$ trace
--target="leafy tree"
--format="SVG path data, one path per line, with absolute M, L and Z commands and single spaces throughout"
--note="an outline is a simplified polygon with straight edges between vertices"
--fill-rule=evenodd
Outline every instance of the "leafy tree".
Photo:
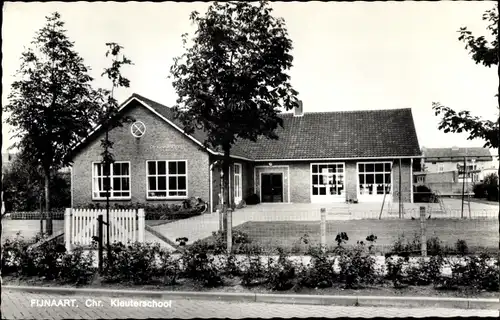
M 470 111 L 463 111 L 457 112 L 449 107 L 444 106 L 437 102 L 433 102 L 433 107 L 436 115 L 441 115 L 441 120 L 438 128 L 447 132 L 459 133 L 464 132 L 469 132 L 469 140 L 478 138 L 485 141 L 485 147 L 499 148 L 499 122 L 500 118 L 495 121 L 487 120 L 471 115 Z M 482 64 L 487 67 L 498 65 L 500 50 L 499 52 L 498 29 L 499 18 L 498 11 L 498 3 L 494 8 L 486 11 L 483 15 L 483 20 L 490 22 L 487 28 L 488 32 L 493 36 L 493 40 L 489 41 L 483 36 L 475 37 L 466 27 L 462 27 L 459 31 L 460 35 L 458 39 L 466 44 L 465 48 L 469 51 L 474 61 L 478 64 Z M 498 107 L 500 107 L 500 95 L 497 93 L 498 103 Z M 497 72 L 500 78 L 500 65 Z
M 499 138 L 500 108 L 500 83 L 496 94 L 498 101 L 499 115 L 496 121 L 485 120 L 476 116 L 472 116 L 469 111 L 465 111 L 457 112 L 450 108 L 442 105 L 433 101 L 433 107 L 435 114 L 442 116 L 439 128 L 445 132 L 451 132 L 455 133 L 465 132 L 469 133 L 469 140 L 479 138 L 485 140 L 485 147 L 489 147 L 498 148 L 500 158 Z M 482 19 L 489 22 L 487 30 L 493 38 L 490 42 L 483 36 L 475 37 L 466 27 L 462 27 L 459 31 L 460 35 L 458 39 L 466 44 L 465 48 L 468 50 L 476 64 L 482 64 L 487 67 L 497 65 L 498 76 L 500 77 L 500 58 L 498 25 L 499 21 L 498 2 L 495 7 L 486 11 L 483 15 Z M 500 238 L 499 240 L 499 260 L 500 258 Z M 498 218 L 500 222 L 500 211 Z M 500 177 L 500 167 L 498 174 Z
M 278 139 L 275 130 L 284 124 L 279 116 L 280 108 L 288 110 L 296 106 L 298 93 L 292 88 L 286 71 L 292 67 L 293 58 L 290 53 L 292 49 L 292 42 L 288 36 L 284 20 L 272 16 L 272 10 L 266 1 L 252 3 L 242 2 L 213 3 L 203 17 L 197 12 L 192 12 L 190 19 L 197 27 L 191 46 L 187 46 L 188 34 L 182 35 L 184 54 L 174 59 L 174 63 L 170 71 L 173 78 L 173 85 L 179 97 L 174 108 L 176 116 L 182 122 L 185 132 L 189 134 L 194 132 L 196 128 L 207 132 L 207 137 L 203 147 L 210 147 L 223 153 L 222 162 L 224 194 L 224 203 L 228 204 L 230 199 L 229 184 L 229 172 L 231 148 L 239 138 L 255 141 L 260 135 L 270 139 Z
M 21 153 L 17 155 L 15 159 L 3 173 L 2 185 L 2 189 L 4 196 L 6 211 L 33 211 L 39 209 L 41 204 L 43 205 L 44 191 L 42 186 L 44 181 L 43 174 L 38 166 L 32 164 L 29 160 L 24 158 Z M 69 206 L 71 202 L 70 187 L 70 179 L 67 173 L 60 172 L 54 172 L 52 176 L 50 187 L 53 191 L 50 195 L 50 201 L 53 206 L 57 208 L 63 208 Z
M 101 154 L 102 158 L 102 164 L 104 168 L 109 168 L 114 162 L 114 157 L 111 151 L 114 143 L 109 138 L 109 131 L 117 127 L 123 126 L 123 123 L 133 121 L 132 117 L 123 117 L 118 114 L 119 106 L 117 101 L 114 97 L 114 93 L 117 88 L 124 87 L 129 87 L 130 81 L 121 75 L 121 68 L 125 65 L 131 65 L 132 61 L 121 54 L 123 47 L 116 43 L 112 42 L 105 45 L 109 48 L 106 53 L 106 57 L 111 57 L 111 66 L 105 69 L 101 76 L 106 76 L 111 82 L 111 90 L 107 90 L 99 89 L 101 99 L 99 104 L 102 105 L 101 115 L 99 119 L 99 123 L 105 130 L 105 137 L 101 141 L 101 146 L 104 150 Z M 110 204 L 109 202 L 111 185 L 110 178 L 110 170 L 104 170 L 106 174 L 103 185 L 106 195 L 106 213 L 107 217 L 106 221 L 110 221 L 109 216 Z M 108 222 L 107 226 L 107 241 L 108 261 L 111 261 L 110 230 L 110 226 Z
M 22 54 L 20 68 L 17 73 L 18 79 L 13 83 L 9 97 L 9 104 L 5 106 L 4 110 L 11 113 L 7 122 L 17 130 L 15 136 L 20 140 L 14 146 L 23 150 L 28 158 L 40 168 L 44 177 L 45 201 L 45 211 L 49 213 L 47 224 L 47 234 L 52 235 L 52 218 L 50 212 L 50 184 L 52 173 L 69 164 L 68 152 L 72 146 L 86 136 L 98 114 L 98 107 L 96 103 L 97 93 L 91 89 L 92 78 L 88 73 L 88 68 L 84 64 L 83 60 L 74 49 L 74 44 L 67 36 L 59 13 L 55 12 L 46 18 L 46 25 L 37 32 L 31 47 Z

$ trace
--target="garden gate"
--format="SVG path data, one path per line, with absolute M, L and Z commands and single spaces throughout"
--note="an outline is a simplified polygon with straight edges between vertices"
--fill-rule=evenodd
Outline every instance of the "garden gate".
M 65 210 L 64 229 L 65 246 L 69 252 L 74 245 L 81 245 L 86 246 L 91 245 L 94 236 L 98 236 L 98 216 L 102 214 L 105 224 L 107 221 L 106 209 L 76 209 L 68 208 Z M 121 242 L 125 244 L 129 242 L 144 242 L 145 222 L 145 218 L 144 209 L 140 209 L 120 210 L 110 209 L 109 215 L 110 217 L 110 243 L 117 242 Z M 104 225 L 103 232 L 103 241 L 106 242 L 107 236 L 107 229 Z

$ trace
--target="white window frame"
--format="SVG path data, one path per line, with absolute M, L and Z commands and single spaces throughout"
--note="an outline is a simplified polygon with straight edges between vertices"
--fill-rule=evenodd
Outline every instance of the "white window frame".
M 130 161 L 114 161 L 111 165 L 110 172 L 110 185 L 111 187 L 109 200 L 131 200 L 131 187 L 132 183 L 131 178 L 131 165 Z M 113 177 L 128 178 L 129 182 L 129 187 L 128 191 L 130 196 L 113 196 Z M 105 176 L 99 177 L 95 177 L 96 170 L 95 172 L 96 165 L 102 165 L 102 162 L 92 162 L 91 173 L 92 171 L 92 200 L 106 200 L 106 196 L 97 196 L 96 193 L 105 192 L 105 190 L 96 190 L 96 186 L 95 180 L 100 179 L 104 180 Z M 128 169 L 128 175 L 121 175 L 115 176 L 113 172 L 113 164 L 123 164 L 128 164 L 129 171 Z M 123 190 L 118 192 L 124 192 Z
M 330 162 L 326 163 L 311 163 L 310 166 L 309 178 L 310 184 L 310 190 L 311 202 L 315 203 L 322 202 L 328 202 L 333 201 L 342 202 L 346 200 L 347 194 L 346 166 L 345 162 Z M 320 172 L 316 173 L 313 173 L 313 166 L 320 166 L 322 165 L 332 165 L 341 166 L 343 170 L 342 173 L 343 187 L 342 194 L 338 195 L 313 195 L 313 176 L 315 175 L 320 176 L 324 174 Z M 333 173 L 333 175 L 337 176 L 337 173 Z
M 356 190 L 358 199 L 383 199 L 384 194 L 392 196 L 393 192 L 393 168 L 394 170 L 393 162 L 389 161 L 366 161 L 362 162 L 356 162 L 356 176 L 357 186 Z M 367 172 L 374 174 L 380 173 L 384 174 L 384 182 L 385 180 L 385 174 L 390 172 L 391 177 L 390 186 L 390 192 L 385 194 L 385 187 L 384 189 L 384 193 L 380 194 L 376 194 L 376 187 L 374 188 L 375 193 L 371 194 L 365 194 L 361 195 L 360 190 L 361 184 L 359 179 L 360 175 L 359 166 L 361 164 L 374 164 L 372 165 L 379 164 L 384 164 L 384 171 L 382 172 L 372 171 L 374 172 Z M 385 164 L 390 164 L 391 168 L 389 172 L 385 171 Z M 374 181 L 373 185 L 376 185 L 375 180 L 375 175 L 374 177 Z M 364 173 L 366 178 L 366 171 L 362 173 Z M 390 200 L 389 198 L 385 200 Z
M 242 199 L 242 167 L 241 163 L 234 163 L 233 177 L 234 181 L 234 198 L 235 204 L 238 204 Z M 236 173 L 236 168 L 237 166 L 239 170 L 239 173 Z M 238 186 L 236 182 L 238 179 L 239 184 Z
M 157 159 L 159 160 L 146 160 L 146 200 L 168 200 L 183 199 L 187 199 L 189 194 L 188 177 L 188 161 L 183 159 L 175 160 Z M 170 189 L 169 186 L 169 177 L 178 177 L 181 176 L 185 176 L 186 182 L 186 189 L 185 187 L 186 195 L 182 196 L 177 195 L 173 196 L 169 196 Z M 150 190 L 149 185 L 149 177 L 157 177 L 165 177 L 166 181 L 166 190 Z M 173 162 L 185 162 L 185 174 L 169 174 L 169 163 Z M 164 175 L 158 175 L 158 162 L 165 162 L 166 170 Z M 156 174 L 153 175 L 149 174 L 149 169 L 148 162 L 156 162 Z M 150 196 L 149 193 L 151 192 L 164 192 L 167 194 L 164 196 Z M 185 191 L 177 189 L 176 191 Z

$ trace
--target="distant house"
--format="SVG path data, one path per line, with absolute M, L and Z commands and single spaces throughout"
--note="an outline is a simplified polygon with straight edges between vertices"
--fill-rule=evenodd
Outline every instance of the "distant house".
M 464 183 L 468 191 L 471 191 L 473 183 L 481 182 L 488 173 L 490 173 L 495 166 L 495 162 L 488 148 L 466 148 L 452 147 L 450 148 L 422 148 L 422 172 L 414 172 L 414 183 L 417 185 L 425 185 L 436 191 L 447 194 L 461 193 Z
M 278 140 L 259 139 L 255 142 L 239 141 L 233 146 L 230 182 L 236 203 L 252 194 L 257 194 L 262 202 L 284 202 L 289 203 L 344 202 L 350 200 L 365 202 L 382 202 L 386 193 L 389 200 L 397 201 L 399 189 L 405 202 L 412 202 L 412 166 L 414 159 L 420 160 L 420 151 L 412 115 L 411 109 L 308 113 L 304 113 L 302 105 L 290 113 L 281 113 L 285 127 L 277 129 Z M 103 135 L 103 128 L 97 128 L 73 151 L 72 190 L 74 205 L 81 205 L 105 200 L 104 184 L 110 183 L 112 188 L 112 202 L 166 203 L 179 201 L 191 196 L 197 196 L 209 201 L 213 211 L 218 203 L 221 190 L 221 174 L 215 163 L 222 155 L 221 150 L 201 149 L 206 133 L 202 130 L 197 130 L 191 135 L 184 134 L 181 124 L 174 118 L 172 109 L 134 93 L 119 109 L 122 114 L 131 116 L 137 121 L 132 124 L 114 129 L 110 133 L 110 139 L 114 142 L 113 151 L 116 162 L 111 168 L 104 168 L 101 162 L 101 152 L 100 141 Z M 109 182 L 104 178 L 109 170 L 111 177 Z

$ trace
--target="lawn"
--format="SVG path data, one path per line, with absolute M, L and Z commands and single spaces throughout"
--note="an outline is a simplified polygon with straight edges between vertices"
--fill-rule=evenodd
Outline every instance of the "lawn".
M 401 234 L 410 242 L 416 234 L 420 235 L 420 221 L 414 220 L 350 220 L 346 221 L 327 221 L 326 236 L 327 246 L 336 245 L 335 238 L 339 232 L 346 232 L 349 238 L 347 245 L 354 245 L 358 241 L 366 241 L 366 237 L 372 234 L 378 237 L 374 246 L 378 252 L 387 252 Z M 442 241 L 442 245 L 453 247 L 458 239 L 465 240 L 470 249 L 476 250 L 483 249 L 495 250 L 498 246 L 498 220 L 474 220 L 432 219 L 427 221 L 427 238 L 437 237 Z M 319 245 L 320 237 L 320 223 L 316 221 L 276 221 L 274 222 L 247 222 L 233 228 L 248 234 L 252 242 L 267 248 L 272 248 L 278 246 L 289 249 L 296 247 L 300 237 L 307 234 L 311 242 Z

